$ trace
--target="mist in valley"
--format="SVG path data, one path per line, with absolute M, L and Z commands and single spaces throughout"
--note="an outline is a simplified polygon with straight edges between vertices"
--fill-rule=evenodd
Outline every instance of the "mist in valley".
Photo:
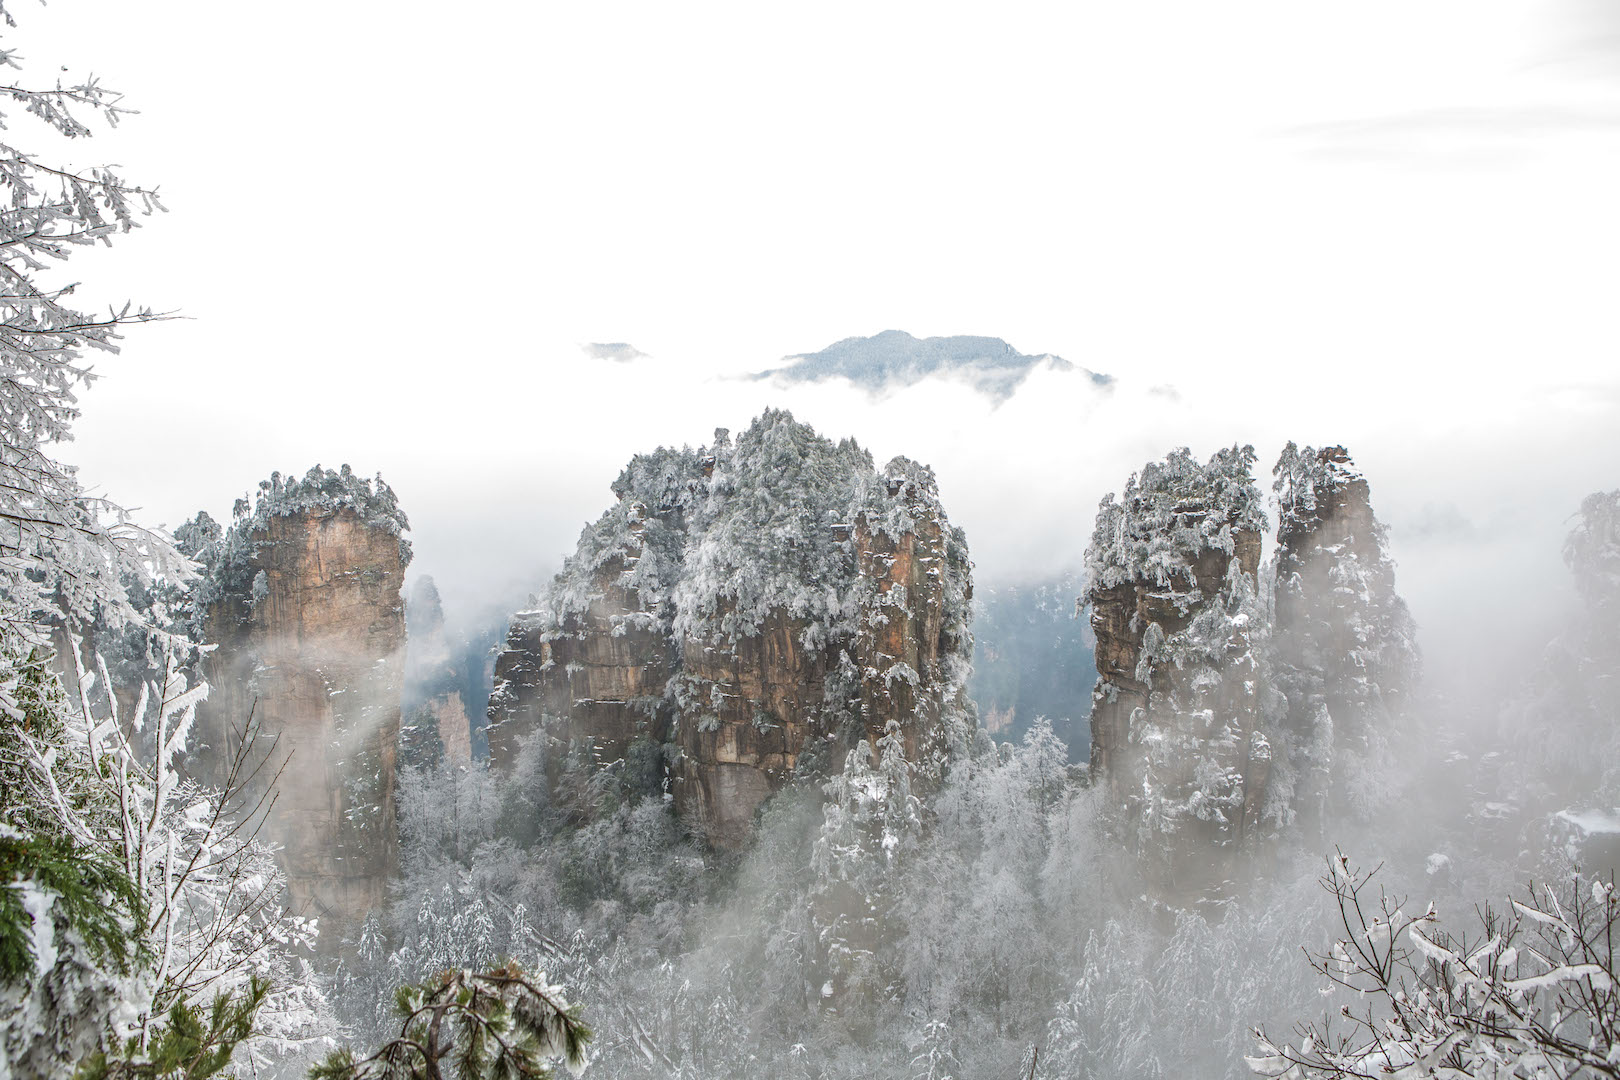
M 796 776 L 759 807 L 750 843 L 718 852 L 671 809 L 668 774 L 632 774 L 627 761 L 601 762 L 572 789 L 547 776 L 541 739 L 529 741 L 514 763 L 420 766 L 401 775 L 402 883 L 372 929 L 374 953 L 341 966 L 339 1009 L 373 1003 L 381 987 L 445 966 L 478 968 L 511 953 L 543 966 L 581 1002 L 597 1024 L 596 1067 L 611 1075 L 790 1076 L 1244 1076 L 1258 1026 L 1280 1040 L 1342 1003 L 1307 960 L 1346 935 L 1333 903 L 1331 859 L 1341 852 L 1414 911 L 1433 906 L 1445 931 L 1472 936 L 1477 909 L 1526 886 L 1612 872 L 1612 706 L 1606 689 L 1620 662 L 1611 628 L 1616 511 L 1613 495 L 1595 496 L 1558 522 L 1569 538 L 1554 553 L 1570 579 L 1554 601 L 1534 597 L 1523 620 L 1475 626 L 1430 661 L 1427 628 L 1414 621 L 1410 669 L 1383 672 L 1374 749 L 1321 768 L 1348 790 L 1320 804 L 1276 810 L 1245 838 L 1219 837 L 1208 850 L 1162 852 L 1087 769 L 1095 653 L 1085 572 L 998 588 L 975 586 L 971 724 L 944 770 L 929 781 L 866 742 L 847 760 Z M 1516 659 L 1487 678 L 1443 659 L 1473 651 Z M 1257 578 L 1275 577 L 1278 496 L 1266 497 L 1266 562 Z M 1423 585 L 1394 563 L 1394 601 Z M 1272 655 L 1287 648 L 1283 628 L 1256 637 Z M 1341 571 L 1295 567 L 1344 587 Z M 1345 665 L 1344 657 L 1312 654 L 1313 664 Z M 1378 528 L 1375 547 L 1400 545 Z M 1380 478 L 1368 473 L 1375 509 Z
M 0 0 L 4 62 L 27 71 L 2 90 L 0 361 L 0 1078 L 463 1080 L 576 1073 L 629 1080 L 1583 1078 L 1620 1075 L 1620 409 L 1613 318 L 1620 21 L 1595 0 L 1225 6 L 685 8 L 184 7 L 59 0 L 26 14 Z

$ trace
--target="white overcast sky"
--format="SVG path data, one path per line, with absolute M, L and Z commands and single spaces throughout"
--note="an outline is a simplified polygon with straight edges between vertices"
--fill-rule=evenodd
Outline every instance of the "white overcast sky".
M 203 507 L 218 515 L 271 471 L 347 463 L 392 481 L 414 523 L 419 563 L 460 604 L 553 570 L 631 453 L 743 426 L 766 404 L 784 405 L 825 432 L 933 463 L 952 516 L 967 528 L 982 582 L 1032 577 L 1080 561 L 1098 497 L 1172 446 L 1254 442 L 1266 471 L 1284 440 L 1346 443 L 1369 475 L 1429 647 L 1450 628 L 1504 616 L 1487 577 L 1563 587 L 1556 546 L 1582 493 L 1620 485 L 1620 199 L 1620 4 L 1599 0 L 995 4 L 699 5 L 55 0 L 16 8 L 27 83 L 92 69 L 142 114 L 68 151 L 70 164 L 112 161 L 161 188 L 171 212 L 66 268 L 84 300 L 136 300 L 189 318 L 133 332 L 86 398 L 74 459 L 89 482 L 167 525 Z M 1042 373 L 999 409 L 957 385 L 925 385 L 874 401 L 846 387 L 789 388 L 733 378 L 793 354 L 886 329 L 989 335 L 1117 377 L 1115 392 L 1100 396 L 1081 378 Z M 586 357 L 585 342 L 627 342 L 648 355 L 628 364 Z M 16 117 L 8 137 L 35 150 L 53 145 Z

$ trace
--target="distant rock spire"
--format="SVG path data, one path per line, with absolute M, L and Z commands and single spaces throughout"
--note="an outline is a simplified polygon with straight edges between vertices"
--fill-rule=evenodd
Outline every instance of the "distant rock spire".
M 1273 470 L 1279 518 L 1274 568 L 1273 671 L 1288 703 L 1277 777 L 1293 786 L 1289 801 L 1307 827 L 1324 827 L 1344 813 L 1365 821 L 1381 800 L 1391 772 L 1388 745 L 1395 719 L 1416 682 L 1419 664 L 1415 625 L 1395 586 L 1395 566 L 1387 551 L 1386 530 L 1372 511 L 1369 486 L 1343 446 L 1299 449 L 1290 441 Z
M 1184 448 L 1132 475 L 1121 497 L 1104 498 L 1086 557 L 1099 678 L 1093 692 L 1091 767 L 1131 845 L 1160 867 L 1193 876 L 1214 850 L 1238 846 L 1259 825 L 1272 753 L 1267 728 L 1278 707 L 1265 662 L 1263 610 L 1257 588 L 1262 536 L 1267 524 L 1252 476 L 1253 448 L 1233 446 L 1200 463 Z
M 253 513 L 241 513 L 226 531 L 203 516 L 182 527 L 204 571 L 195 588 L 201 639 L 219 645 L 203 662 L 212 693 L 198 712 L 199 768 L 230 754 L 233 736 L 252 715 L 276 745 L 276 760 L 259 778 L 267 783 L 285 759 L 263 835 L 280 846 L 293 912 L 321 919 L 321 948 L 331 953 L 385 899 L 387 886 L 397 869 L 398 843 L 394 797 L 405 623 L 400 591 L 411 548 L 402 535 L 407 524 L 388 485 L 317 467 L 300 479 L 275 477 L 263 486 Z

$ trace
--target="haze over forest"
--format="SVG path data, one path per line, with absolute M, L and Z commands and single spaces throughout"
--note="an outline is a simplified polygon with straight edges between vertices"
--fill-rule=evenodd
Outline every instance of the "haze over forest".
M 4 0 L 0 219 L 0 793 L 0 1077 L 545 1077 L 564 1067 L 613 1078 L 1602 1077 L 1620 1069 L 1620 899 L 1620 370 L 1615 343 L 1620 16 L 1598 0 L 1363 5 L 1346 13 L 1288 5 L 869 10 L 284 8 L 62 0 L 27 11 Z

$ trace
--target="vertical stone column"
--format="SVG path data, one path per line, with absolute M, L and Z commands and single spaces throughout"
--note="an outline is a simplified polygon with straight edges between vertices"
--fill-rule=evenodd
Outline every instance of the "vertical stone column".
M 228 731 L 241 729 L 251 712 L 259 725 L 262 749 L 283 762 L 276 799 L 261 836 L 281 845 L 293 912 L 320 918 L 322 948 L 329 952 L 373 910 L 379 908 L 398 863 L 395 780 L 405 637 L 404 609 L 400 594 L 403 566 L 398 535 L 368 525 L 349 508 L 274 515 L 252 535 L 254 582 L 250 595 L 221 597 L 210 609 L 207 637 L 220 645 L 205 661 L 205 674 L 214 688 L 201 720 L 214 742 L 211 755 L 217 761 L 229 753 Z

